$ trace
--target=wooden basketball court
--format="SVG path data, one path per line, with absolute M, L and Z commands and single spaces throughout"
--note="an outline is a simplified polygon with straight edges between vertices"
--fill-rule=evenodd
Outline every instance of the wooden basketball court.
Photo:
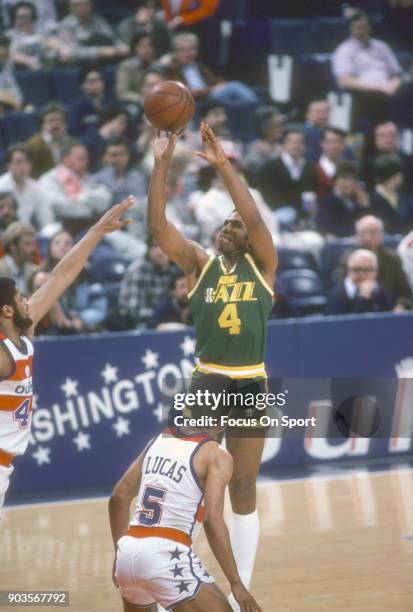
M 349 471 L 297 480 L 261 483 L 259 487 L 259 509 L 261 520 L 261 533 L 252 591 L 265 612 L 413 612 L 413 468 L 402 466 L 385 472 Z M 113 553 L 109 529 L 106 498 L 68 502 L 9 507 L 0 530 L 0 590 L 70 590 L 70 610 L 77 612 L 121 612 L 120 600 L 111 580 Z M 195 548 L 227 593 L 227 586 L 208 550 L 205 538 L 202 533 Z M 37 607 L 44 612 L 55 608 Z M 24 612 L 27 607 L 13 607 Z

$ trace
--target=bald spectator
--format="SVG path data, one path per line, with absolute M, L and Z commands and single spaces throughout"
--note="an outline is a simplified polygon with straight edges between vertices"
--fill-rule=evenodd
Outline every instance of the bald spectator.
M 55 221 L 60 221 L 67 230 L 73 235 L 91 226 L 96 218 L 109 208 L 112 199 L 110 191 L 103 185 L 98 183 L 95 178 L 88 174 L 89 158 L 87 148 L 79 142 L 73 141 L 63 149 L 61 162 L 58 166 L 42 176 L 39 183 L 45 193 L 45 202 L 50 209 Z
M 369 250 L 361 249 L 357 249 L 351 253 L 347 261 L 347 274 L 343 283 L 341 283 L 332 290 L 328 298 L 326 309 L 326 314 L 330 315 L 371 313 L 387 311 L 391 311 L 393 307 L 393 302 L 389 293 L 377 280 L 378 263 L 376 255 Z
M 116 35 L 111 27 L 104 18 L 93 13 L 93 4 L 91 0 L 69 0 L 69 14 L 59 23 L 59 37 L 61 41 L 68 48 L 68 61 L 75 63 L 102 60 L 110 60 L 115 61 L 120 58 L 125 57 L 128 53 L 128 48 Z
M 39 123 L 39 131 L 26 141 L 26 147 L 32 159 L 32 167 L 31 174 L 33 178 L 38 178 L 43 174 L 51 169 L 60 162 L 62 148 L 68 143 L 70 139 L 67 133 L 66 114 L 64 107 L 58 102 L 50 102 L 44 106 L 40 114 Z
M 349 20 L 350 30 L 350 38 L 339 45 L 332 55 L 332 67 L 333 73 L 339 85 L 343 88 L 351 91 L 354 97 L 353 102 L 356 114 L 355 120 L 356 125 L 360 117 L 368 117 L 374 126 L 378 121 L 389 118 L 389 100 L 399 89 L 401 85 L 402 69 L 395 55 L 389 46 L 384 42 L 371 37 L 371 24 L 368 15 L 362 11 L 355 11 Z
M 8 171 L 0 177 L 0 191 L 8 191 L 12 193 L 17 203 L 18 208 L 17 213 L 19 220 L 26 224 L 32 224 L 39 230 L 53 221 L 53 217 L 49 209 L 45 204 L 43 191 L 36 180 L 30 178 L 31 166 L 31 157 L 26 147 L 18 144 L 10 147 L 7 152 L 6 159 Z
M 330 110 L 328 101 L 323 98 L 312 100 L 308 105 L 306 112 L 305 122 L 303 130 L 305 135 L 306 151 L 306 156 L 307 160 L 314 163 L 319 159 L 321 152 L 321 141 L 325 130 L 329 124 L 329 118 Z
M 387 289 L 398 311 L 412 308 L 412 296 L 408 282 L 402 267 L 401 261 L 397 254 L 384 247 L 384 227 L 382 221 L 373 215 L 367 215 L 360 219 L 356 224 L 356 235 L 358 244 L 361 248 L 370 250 L 376 255 L 378 267 L 377 279 Z
M 34 229 L 18 221 L 15 221 L 9 225 L 2 235 L 2 244 L 5 254 L 0 260 L 0 276 L 4 276 L 15 280 L 17 286 L 23 294 L 27 294 L 28 290 L 28 282 L 31 276 L 38 267 L 32 261 L 36 246 L 35 239 L 35 234 Z

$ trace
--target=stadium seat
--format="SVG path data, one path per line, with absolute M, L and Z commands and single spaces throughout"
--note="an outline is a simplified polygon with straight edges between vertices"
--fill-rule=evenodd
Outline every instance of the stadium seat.
M 246 19 L 248 11 L 248 0 L 237 0 L 235 3 L 234 0 L 221 0 L 217 11 L 214 16 L 220 19 L 229 20 L 233 21 L 242 20 Z
M 79 68 L 56 68 L 51 71 L 52 93 L 52 97 L 60 101 L 65 104 L 78 97 L 80 93 L 79 76 L 80 72 Z
M 18 142 L 23 142 L 33 135 L 37 130 L 38 126 L 37 119 L 37 113 L 16 112 L 9 112 L 4 123 L 5 133 L 5 138 L 8 145 Z
M 302 269 L 300 270 L 289 270 L 282 272 L 277 278 L 275 292 L 279 292 L 288 302 L 292 307 L 296 309 L 300 316 L 303 316 L 323 313 L 326 303 L 325 289 L 322 281 L 320 277 L 314 270 Z
M 348 20 L 344 17 L 318 17 L 314 24 L 314 43 L 315 47 L 314 50 L 318 53 L 332 53 L 338 45 L 348 37 Z
M 271 46 L 271 53 L 278 54 L 283 54 L 296 55 L 302 53 L 310 53 L 314 51 L 313 28 L 313 20 L 309 19 L 270 19 Z
M 305 251 L 286 248 L 277 248 L 278 258 L 278 271 L 281 272 L 293 269 L 303 269 L 316 270 L 316 263 L 312 254 Z
M 294 94 L 294 99 L 305 100 L 319 96 L 326 96 L 328 92 L 337 90 L 337 85 L 335 80 L 331 71 L 330 56 L 324 53 L 304 54 L 300 55 L 296 62 L 293 80 Z
M 330 287 L 334 282 L 333 276 L 335 271 L 344 255 L 346 253 L 354 249 L 357 245 L 356 240 L 353 236 L 349 238 L 338 238 L 332 241 L 326 242 L 321 252 L 321 268 L 322 276 L 326 285 Z
M 49 73 L 42 70 L 35 71 L 25 70 L 15 71 L 16 78 L 22 90 L 25 104 L 31 104 L 36 107 L 40 107 L 47 103 L 51 99 L 52 89 L 50 75 Z
M 227 113 L 229 126 L 234 135 L 244 143 L 249 143 L 256 139 L 257 135 L 253 119 L 253 110 L 257 107 L 256 103 L 245 103 L 230 107 L 230 111 Z
M 99 282 L 104 284 L 109 283 L 120 283 L 129 264 L 130 264 L 130 260 L 124 258 L 116 255 L 98 258 L 91 262 L 87 272 L 89 282 Z

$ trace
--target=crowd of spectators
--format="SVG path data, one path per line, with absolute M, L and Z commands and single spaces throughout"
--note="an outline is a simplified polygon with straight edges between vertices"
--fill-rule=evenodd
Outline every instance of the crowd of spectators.
M 352 93 L 354 116 L 348 133 L 333 124 L 329 100 L 308 92 L 305 107 L 298 109 L 273 103 L 267 88 L 238 80 L 208 64 L 201 52 L 205 45 L 200 25 L 219 10 L 219 0 L 192 2 L 141 0 L 116 24 L 110 23 L 91 0 L 3 1 L 0 15 L 4 26 L 0 34 L 0 125 L 19 110 L 37 113 L 37 130 L 24 142 L 7 142 L 0 154 L 3 163 L 0 175 L 0 274 L 14 277 L 25 294 L 40 286 L 69 248 L 111 205 L 132 194 L 136 201 L 130 211 L 133 222 L 125 230 L 109 235 L 95 253 L 81 277 L 39 325 L 36 333 L 51 334 L 148 327 L 164 328 L 191 325 L 185 279 L 148 234 L 146 219 L 148 182 L 153 162 L 152 147 L 154 131 L 143 116 L 143 100 L 164 79 L 180 80 L 188 86 L 197 101 L 196 117 L 178 143 L 167 179 L 167 215 L 186 237 L 201 242 L 211 253 L 216 253 L 216 237 L 234 204 L 215 170 L 191 154 L 200 147 L 199 120 L 207 121 L 222 141 L 227 157 L 245 179 L 280 252 L 279 280 L 275 287 L 274 318 L 320 314 L 340 314 L 386 311 L 401 312 L 413 308 L 413 155 L 402 144 L 399 124 L 392 110 L 412 96 L 411 78 L 388 43 L 372 37 L 372 25 L 366 12 L 350 11 L 348 38 L 331 51 L 331 73 L 339 87 Z M 28 103 L 19 84 L 20 71 L 38 73 L 54 69 L 75 70 L 79 80 L 75 96 L 51 100 L 39 109 Z M 235 118 L 246 109 L 254 124 L 255 137 L 246 139 Z M 300 294 L 300 274 L 306 272 L 307 293 Z

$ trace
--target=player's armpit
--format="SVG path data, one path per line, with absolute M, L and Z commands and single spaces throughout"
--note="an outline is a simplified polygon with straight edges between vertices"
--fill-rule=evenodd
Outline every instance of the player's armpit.
M 188 274 L 192 273 L 196 269 L 201 270 L 208 260 L 208 255 L 203 247 L 194 241 L 188 240 L 183 236 L 171 222 L 167 221 L 159 227 L 153 226 L 149 226 L 155 240 L 165 254 Z

